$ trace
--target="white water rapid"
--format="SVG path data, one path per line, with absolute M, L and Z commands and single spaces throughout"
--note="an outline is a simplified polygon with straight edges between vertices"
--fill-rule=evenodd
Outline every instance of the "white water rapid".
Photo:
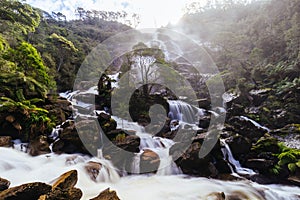
M 240 176 L 237 174 L 244 175 L 252 175 L 257 174 L 252 170 L 247 168 L 243 168 L 239 162 L 239 161 L 235 159 L 233 155 L 229 146 L 224 139 L 221 139 L 220 141 L 223 148 L 221 148 L 221 150 L 223 154 L 225 160 L 228 160 L 229 164 L 229 166 L 233 175 L 238 176 Z

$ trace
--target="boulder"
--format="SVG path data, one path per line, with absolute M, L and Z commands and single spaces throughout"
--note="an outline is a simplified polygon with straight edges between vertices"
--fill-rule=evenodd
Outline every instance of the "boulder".
M 56 180 L 52 187 L 54 189 L 59 188 L 63 190 L 69 189 L 74 187 L 76 184 L 78 179 L 77 176 L 77 172 L 76 170 L 72 170 L 63 174 L 59 177 L 57 181 Z
M 12 142 L 12 137 L 8 136 L 0 136 L 0 147 L 12 147 L 13 143 Z
M 227 139 L 226 138 L 226 142 L 229 146 L 231 150 L 234 157 L 239 159 L 241 155 L 242 156 L 245 155 L 249 153 L 252 145 L 250 140 L 247 138 L 238 134 L 237 134 L 233 136 L 232 136 Z
M 83 194 L 81 190 L 77 188 L 71 188 L 67 190 L 63 190 L 59 188 L 57 188 L 53 190 L 52 191 L 45 195 L 40 196 L 38 200 L 80 200 Z
M 89 200 L 120 200 L 115 191 L 111 191 L 108 187 L 107 189 L 101 192 L 98 196 L 91 199 Z
M 52 189 L 47 194 L 40 196 L 39 200 L 55 200 L 59 199 L 66 200 L 70 199 L 75 200 L 80 200 L 82 196 L 82 191 L 79 189 L 74 187 L 76 184 L 78 179 L 76 170 L 72 170 L 63 174 L 56 180 L 52 186 Z
M 208 194 L 205 198 L 205 200 L 223 200 L 227 199 L 225 197 L 225 193 L 223 192 L 215 192 Z
M 51 190 L 51 186 L 44 183 L 36 182 L 32 183 L 29 183 L 14 187 L 8 189 L 1 192 L 0 193 L 0 199 L 11 200 L 34 200 L 38 199 L 41 195 L 43 195 L 47 193 Z
M 126 136 L 125 134 L 120 134 L 116 136 L 116 138 L 111 141 L 107 140 L 105 140 L 104 139 L 102 151 L 103 149 L 103 155 L 106 159 L 111 160 L 115 167 L 122 167 L 122 169 L 119 170 L 122 170 L 125 166 L 125 170 L 129 170 L 131 169 L 132 161 L 134 154 L 132 153 L 138 153 L 139 151 L 140 139 L 138 136 L 134 135 L 130 135 Z
M 49 144 L 47 140 L 47 137 L 42 135 L 37 138 L 31 141 L 30 140 L 29 147 L 29 154 L 33 156 L 36 156 L 44 154 L 51 153 L 51 151 L 49 147 Z
M 0 178 L 0 192 L 9 188 L 10 182 L 11 181 L 5 180 L 7 179 Z
M 110 131 L 116 130 L 117 126 L 117 122 L 114 119 L 113 120 L 109 114 L 102 112 L 99 114 L 98 115 L 98 121 L 104 133 L 108 133 Z
M 155 172 L 154 173 L 157 171 L 160 164 L 160 158 L 158 154 L 151 150 L 147 149 L 146 148 L 142 154 L 141 153 L 140 164 L 140 172 L 143 173 Z
M 97 176 L 98 176 L 100 171 L 102 167 L 102 164 L 97 162 L 90 161 L 86 163 L 85 168 L 85 169 L 89 175 L 92 180 L 96 182 Z
M 236 117 L 232 117 L 228 122 L 234 129 L 233 131 L 252 140 L 252 141 L 256 141 L 266 133 L 268 132 L 266 129 L 261 126 L 260 126 L 249 119 L 241 116 L 234 116 Z
M 58 153 L 80 153 L 91 154 L 96 155 L 97 150 L 101 141 L 100 142 L 100 137 L 99 130 L 97 126 L 97 121 L 88 119 L 84 120 L 82 120 L 77 122 L 75 127 L 75 122 L 71 120 L 68 121 L 61 125 L 62 130 L 59 136 L 59 140 L 55 141 L 53 145 L 53 152 Z
M 257 170 L 261 171 L 265 171 L 266 169 L 270 169 L 274 167 L 275 163 L 275 161 L 274 160 L 258 159 L 248 159 L 245 164 L 246 167 Z

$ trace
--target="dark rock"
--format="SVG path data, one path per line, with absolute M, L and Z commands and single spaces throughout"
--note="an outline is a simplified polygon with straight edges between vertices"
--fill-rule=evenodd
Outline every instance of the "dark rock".
M 89 200 L 120 200 L 115 191 L 110 191 L 110 190 L 108 187 L 107 189 L 101 192 L 98 196 L 91 199 Z
M 246 167 L 257 170 L 262 171 L 266 169 L 269 169 L 273 167 L 275 163 L 274 160 L 258 159 L 248 159 L 245 164 Z
M 10 182 L 11 181 L 5 180 L 7 179 L 0 178 L 0 192 L 9 188 Z
M 268 131 L 256 125 L 251 122 L 251 121 L 239 116 L 235 116 L 237 117 L 232 117 L 229 121 L 230 125 L 232 125 L 234 129 L 234 132 L 236 132 L 243 136 L 244 136 L 254 141 L 259 140 L 257 139 L 261 137 Z
M 151 150 L 147 149 L 146 148 L 142 154 L 141 153 L 140 168 L 140 172 L 143 173 L 147 173 L 151 172 L 155 173 L 159 167 L 160 161 L 159 155 Z
M 72 188 L 76 185 L 78 179 L 77 176 L 77 170 L 71 170 L 61 175 L 58 179 L 53 185 L 52 188 L 54 189 L 59 188 L 63 190 L 64 190 Z
M 101 112 L 98 116 L 98 121 L 104 133 L 107 133 L 116 129 L 117 128 L 117 124 L 115 120 L 111 118 L 111 116 L 110 115 L 103 112 Z
M 92 180 L 96 182 L 96 179 L 99 174 L 100 171 L 102 167 L 102 164 L 97 162 L 89 161 L 87 164 L 86 162 L 85 169 L 89 175 Z
M 29 183 L 14 187 L 8 189 L 1 192 L 0 193 L 0 199 L 7 200 L 37 200 L 40 196 L 45 194 L 49 192 L 51 190 L 51 186 L 44 183 L 36 182 L 34 183 Z
M 272 90 L 268 88 L 267 89 L 253 90 L 252 90 L 249 92 L 252 98 L 253 98 L 252 102 L 254 106 L 258 106 L 262 104 L 268 97 L 269 96 L 269 92 Z
M 13 143 L 12 142 L 12 137 L 8 136 L 0 136 L 0 147 L 12 147 Z
M 44 154 L 50 153 L 51 151 L 49 147 L 49 143 L 47 141 L 47 137 L 45 136 L 39 136 L 39 137 L 31 141 L 29 145 L 29 154 L 33 156 L 36 156 Z
M 59 140 L 55 141 L 53 145 L 53 152 L 58 153 L 80 153 L 91 154 L 96 155 L 98 149 L 101 141 L 100 140 L 99 128 L 98 128 L 96 120 L 92 120 L 86 119 L 88 120 L 82 120 L 78 122 L 75 125 L 75 122 L 70 120 L 61 125 L 62 130 L 59 136 Z
M 209 127 L 211 118 L 210 115 L 206 115 L 202 117 L 201 117 L 199 121 L 199 127 L 206 129 Z
M 239 158 L 242 155 L 248 154 L 250 151 L 252 145 L 250 140 L 247 138 L 237 134 L 236 135 L 229 137 L 231 138 L 226 139 L 226 143 L 228 144 L 232 152 L 235 157 L 235 158 Z
M 207 200 L 225 200 L 226 198 L 225 197 L 225 193 L 223 192 L 216 192 L 208 194 L 205 198 Z
M 125 134 L 118 134 L 115 139 L 111 141 L 107 140 L 103 142 L 103 156 L 107 159 L 111 160 L 115 167 L 121 167 L 121 166 L 126 168 L 126 170 L 130 170 L 131 168 L 132 162 L 131 164 L 134 154 L 132 153 L 138 153 L 139 151 L 140 139 L 138 136 L 134 135 L 130 135 L 126 136 Z
M 77 188 L 71 188 L 67 190 L 63 190 L 59 188 L 55 188 L 57 189 L 53 189 L 52 191 L 45 195 L 39 196 L 41 197 L 37 200 L 80 200 L 83 194 L 81 190 Z

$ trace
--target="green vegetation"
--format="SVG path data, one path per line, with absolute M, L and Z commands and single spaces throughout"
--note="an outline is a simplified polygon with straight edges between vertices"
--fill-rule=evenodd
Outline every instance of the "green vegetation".
M 299 43 L 300 37 L 300 1 L 296 0 L 277 0 L 263 1 L 257 0 L 247 4 L 240 1 L 225 1 L 217 0 L 208 2 L 206 6 L 194 3 L 187 7 L 187 13 L 182 19 L 179 25 L 171 28 L 178 28 L 196 39 L 201 41 L 202 45 L 210 54 L 221 72 L 227 72 L 227 75 L 222 77 L 227 91 L 240 94 L 243 106 L 246 107 L 256 106 L 260 109 L 256 117 L 262 123 L 269 127 L 279 128 L 289 124 L 299 122 L 300 118 L 298 113 L 299 109 L 300 65 L 300 47 Z M 258 90 L 266 88 L 270 89 L 266 94 L 269 98 L 258 106 L 255 98 L 251 98 L 249 94 L 252 90 Z M 281 113 L 286 113 L 283 119 L 278 119 Z

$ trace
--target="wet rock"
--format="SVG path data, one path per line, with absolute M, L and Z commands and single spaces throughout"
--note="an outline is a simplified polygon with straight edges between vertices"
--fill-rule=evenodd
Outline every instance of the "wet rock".
M 115 191 L 111 191 L 108 187 L 107 189 L 101 192 L 98 196 L 91 199 L 89 200 L 120 200 Z
M 205 200 L 225 200 L 225 193 L 223 192 L 213 192 L 215 193 L 208 194 L 205 198 Z
M 81 190 L 77 188 L 71 188 L 67 190 L 63 190 L 59 188 L 57 188 L 53 190 L 52 191 L 45 195 L 40 196 L 38 200 L 80 200 L 83 194 Z
M 82 196 L 82 191 L 79 189 L 74 187 L 76 184 L 78 179 L 76 170 L 72 170 L 63 174 L 59 177 L 58 178 L 52 186 L 52 189 L 47 194 L 40 196 L 39 200 L 58 200 L 56 199 L 66 200 L 70 199 L 75 200 L 79 200 Z
M 236 116 L 237 117 L 233 117 L 229 120 L 229 124 L 234 128 L 234 132 L 239 133 L 239 134 L 248 138 L 254 141 L 258 140 L 258 138 L 262 137 L 267 131 L 267 130 L 263 128 L 256 125 L 249 120 L 245 119 L 244 117 Z
M 105 134 L 106 133 L 107 133 L 111 131 L 116 130 L 117 126 L 117 124 L 115 120 L 111 118 L 111 116 L 109 114 L 102 112 L 99 114 L 98 115 L 98 121 L 101 127 Z
M 180 155 L 178 159 L 175 161 L 178 166 L 182 169 L 183 173 L 193 175 L 208 177 L 212 174 L 209 169 L 208 167 L 211 160 L 211 159 L 210 155 L 207 156 L 203 158 L 199 158 L 199 153 L 201 146 L 200 142 L 193 142 L 186 151 L 182 152 L 183 147 L 179 144 L 177 144 L 173 145 L 170 149 L 170 154 L 174 156 L 176 156 Z
M 140 172 L 143 173 L 156 172 L 158 168 L 160 163 L 160 159 L 158 154 L 151 150 L 147 149 L 146 148 L 142 154 L 141 153 L 140 168 Z
M 252 102 L 254 106 L 258 106 L 262 104 L 268 97 L 271 90 L 270 88 L 268 88 L 264 89 L 254 90 L 254 89 L 249 92 L 253 100 L 252 101 Z
M 248 159 L 245 164 L 246 167 L 257 170 L 261 171 L 272 168 L 274 166 L 275 162 L 274 160 L 258 159 Z
M 44 154 L 50 153 L 51 151 L 49 147 L 49 142 L 48 144 L 47 137 L 45 136 L 39 136 L 39 137 L 31 141 L 29 145 L 29 154 L 33 156 L 36 156 Z
M 72 114 L 72 106 L 70 102 L 67 99 L 60 97 L 56 99 L 51 96 L 47 96 L 49 97 L 45 100 L 45 104 L 43 106 L 44 109 L 48 110 L 50 116 L 55 116 L 56 118 L 56 122 L 57 124 L 61 124 L 67 120 Z
M 249 153 L 252 145 L 250 140 L 247 138 L 237 134 L 233 136 L 232 136 L 227 139 L 226 138 L 226 142 L 229 146 L 235 158 L 239 158 L 241 155 L 245 155 Z
M 0 136 L 0 147 L 12 147 L 13 143 L 12 142 L 12 138 L 9 136 Z
M 76 185 L 78 179 L 77 176 L 77 171 L 75 170 L 71 170 L 61 175 L 58 179 L 53 185 L 52 188 L 54 189 L 59 188 L 64 190 L 72 188 Z
M 44 183 L 36 182 L 34 183 L 29 183 L 14 187 L 8 189 L 1 192 L 0 193 L 0 199 L 7 200 L 34 200 L 38 199 L 41 195 L 43 195 L 47 193 L 51 190 L 51 186 Z
M 11 181 L 5 180 L 7 179 L 0 178 L 0 192 L 9 188 L 10 182 Z
M 91 154 L 96 155 L 97 150 L 99 147 L 100 141 L 100 137 L 99 130 L 97 126 L 97 122 L 98 121 L 86 119 L 88 120 L 82 120 L 76 123 L 76 125 L 74 121 L 70 120 L 66 122 L 61 126 L 62 130 L 59 136 L 59 140 L 55 141 L 53 145 L 53 152 L 58 153 L 80 153 Z
M 99 174 L 100 171 L 102 167 L 102 164 L 97 162 L 90 161 L 86 163 L 85 168 L 85 169 L 89 175 L 92 180 L 96 182 L 96 179 Z

